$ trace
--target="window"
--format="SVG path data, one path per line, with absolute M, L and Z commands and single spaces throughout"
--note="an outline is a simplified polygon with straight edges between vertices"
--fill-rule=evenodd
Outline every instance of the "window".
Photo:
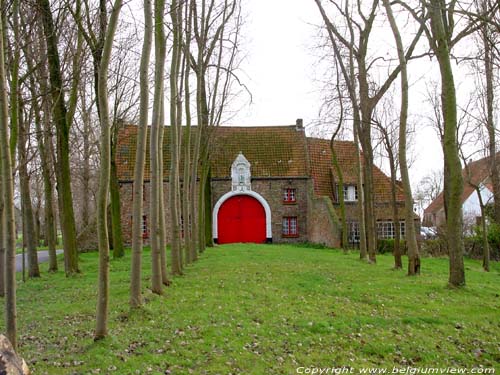
M 145 239 L 149 238 L 149 236 L 147 224 L 147 216 L 145 215 L 143 216 L 142 225 L 142 233 L 143 239 Z
M 296 237 L 298 236 L 298 232 L 297 217 L 283 217 L 283 220 L 282 225 L 283 223 L 282 233 L 284 237 Z
M 287 188 L 283 190 L 283 202 L 286 203 L 295 203 L 296 201 L 296 189 L 288 188 Z
M 348 242 L 351 243 L 359 243 L 360 241 L 360 231 L 359 222 L 355 221 L 350 221 L 352 222 L 348 222 Z
M 357 186 L 355 185 L 345 185 L 343 186 L 344 200 L 346 202 L 354 202 L 358 200 L 358 193 Z
M 393 222 L 385 221 L 387 222 L 378 222 L 377 225 L 377 234 L 378 238 L 383 239 L 395 238 L 394 237 L 395 234 Z
M 400 234 L 401 238 L 404 238 L 405 236 L 406 230 L 405 225 L 405 221 L 400 221 Z
M 382 222 L 378 222 L 377 225 L 377 232 L 378 238 L 383 239 L 390 239 L 395 238 L 395 227 L 393 222 L 391 221 L 384 221 Z M 404 221 L 400 221 L 400 234 L 401 238 L 404 238 L 405 234 L 405 223 Z

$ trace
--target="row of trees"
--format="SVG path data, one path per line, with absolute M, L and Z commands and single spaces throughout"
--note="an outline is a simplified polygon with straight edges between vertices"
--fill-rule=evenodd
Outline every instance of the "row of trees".
M 488 147 L 491 163 L 490 173 L 495 195 L 495 208 L 500 200 L 498 183 L 499 175 L 496 156 L 496 129 L 494 119 L 495 85 L 497 81 L 499 57 L 496 42 L 500 31 L 498 2 L 485 0 L 467 2 L 438 0 L 406 2 L 398 1 L 360 0 L 328 1 L 314 0 L 321 15 L 327 41 L 326 46 L 337 79 L 335 85 L 330 85 L 324 110 L 353 132 L 355 141 L 360 147 L 358 186 L 363 186 L 359 195 L 361 226 L 361 258 L 376 262 L 376 236 L 373 175 L 370 167 L 374 161 L 374 129 L 380 136 L 380 141 L 389 160 L 393 190 L 393 215 L 396 228 L 395 233 L 399 236 L 399 215 L 395 197 L 396 177 L 398 169 L 405 196 L 404 212 L 408 255 L 408 275 L 419 274 L 420 261 L 414 223 L 412 191 L 408 172 L 407 149 L 410 61 L 430 56 L 438 64 L 440 75 L 440 100 L 434 108 L 438 116 L 437 127 L 440 131 L 444 160 L 444 189 L 447 245 L 450 258 L 449 285 L 460 286 L 465 284 L 461 203 L 463 187 L 459 125 L 456 86 L 453 73 L 453 62 L 475 61 L 475 70 L 484 93 L 480 115 L 474 119 L 487 130 Z M 384 102 L 398 76 L 400 80 L 397 96 L 401 98 L 398 114 L 391 119 L 388 110 L 392 98 Z M 392 31 L 394 56 L 382 55 L 388 50 L 382 46 L 378 32 L 387 29 L 387 23 Z M 481 45 L 471 56 L 465 56 L 460 47 L 472 41 Z M 395 268 L 402 268 L 398 237 L 395 243 Z M 340 133 L 337 127 L 332 139 Z
M 208 223 L 207 187 L 209 178 L 208 149 L 212 127 L 220 123 L 227 105 L 240 90 L 236 87 L 240 31 L 242 24 L 240 0 L 179 1 L 147 0 L 143 2 L 144 28 L 137 21 L 137 15 L 125 8 L 122 0 L 107 1 L 77 0 L 73 2 L 41 0 L 26 2 L 15 1 L 1 4 L 2 14 L 0 54 L 0 108 L 0 142 L 11 146 L 2 148 L 0 268 L 6 272 L 0 283 L 0 295 L 5 296 L 7 335 L 16 348 L 15 257 L 16 249 L 15 202 L 22 206 L 23 239 L 28 255 L 29 277 L 40 277 L 36 249 L 42 238 L 48 246 L 50 256 L 49 271 L 58 271 L 56 253 L 58 226 L 61 230 L 64 252 L 64 271 L 68 277 L 81 272 L 78 261 L 77 235 L 98 233 L 99 271 L 95 340 L 107 336 L 110 248 L 116 258 L 124 255 L 120 221 L 120 194 L 115 163 L 117 139 L 120 126 L 127 122 L 138 124 L 133 206 L 133 238 L 130 304 L 134 309 L 142 305 L 141 290 L 142 220 L 145 159 L 148 146 L 150 158 L 150 212 L 152 273 L 151 290 L 162 295 L 164 285 L 169 285 L 166 248 L 166 221 L 170 222 L 171 274 L 181 274 L 185 265 L 194 261 L 212 238 L 205 236 Z M 164 208 L 163 134 L 165 122 L 170 122 L 170 168 L 168 172 L 169 210 Z M 14 197 L 16 176 L 19 180 L 19 198 Z

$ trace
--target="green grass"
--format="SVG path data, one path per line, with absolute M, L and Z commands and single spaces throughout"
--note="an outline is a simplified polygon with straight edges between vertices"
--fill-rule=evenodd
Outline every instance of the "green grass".
M 453 290 L 447 288 L 447 261 L 443 259 L 423 259 L 423 275 L 411 279 L 401 271 L 393 271 L 391 256 L 379 256 L 377 266 L 360 262 L 356 253 L 345 255 L 340 251 L 293 246 L 236 244 L 209 249 L 196 264 L 187 268 L 184 276 L 175 278 L 163 297 L 155 296 L 147 289 L 149 273 L 149 251 L 144 254 L 144 295 L 147 302 L 141 310 L 130 313 L 128 306 L 129 272 L 130 256 L 111 262 L 111 282 L 110 337 L 102 341 L 93 342 L 96 289 L 97 255 L 93 253 L 81 254 L 81 275 L 67 280 L 61 272 L 22 284 L 18 288 L 19 350 L 36 374 L 161 374 L 168 370 L 173 374 L 295 374 L 298 366 L 339 367 L 383 367 L 392 371 L 393 367 L 500 367 L 500 266 L 494 263 L 492 272 L 484 273 L 477 261 L 467 261 L 467 288 Z

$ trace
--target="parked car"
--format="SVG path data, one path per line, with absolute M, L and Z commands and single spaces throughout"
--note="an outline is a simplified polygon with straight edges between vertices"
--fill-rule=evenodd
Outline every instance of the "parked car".
M 437 232 L 436 228 L 432 227 L 421 227 L 420 232 L 422 239 L 431 239 L 436 238 L 437 234 Z

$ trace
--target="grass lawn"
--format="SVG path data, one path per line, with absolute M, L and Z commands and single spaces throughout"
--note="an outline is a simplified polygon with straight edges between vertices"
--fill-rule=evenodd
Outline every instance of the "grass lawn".
M 404 271 L 391 271 L 391 256 L 379 256 L 377 266 L 361 263 L 356 252 L 346 255 L 337 250 L 279 245 L 236 244 L 216 247 L 207 251 L 196 264 L 187 268 L 184 276 L 175 278 L 163 297 L 155 296 L 147 289 L 150 263 L 148 250 L 144 255 L 144 295 L 147 302 L 144 308 L 131 313 L 128 304 L 130 254 L 111 263 L 111 282 L 110 337 L 100 342 L 93 342 L 96 289 L 97 253 L 81 254 L 81 275 L 66 280 L 62 272 L 18 285 L 19 350 L 35 374 L 295 374 L 300 366 L 335 367 L 350 366 L 356 369 L 371 367 L 387 368 L 390 373 L 394 367 L 486 367 L 500 369 L 500 267 L 497 262 L 490 273 L 483 272 L 478 261 L 466 261 L 467 288 L 453 290 L 446 288 L 448 264 L 446 259 L 423 259 L 423 275 L 415 278 L 406 277 Z

